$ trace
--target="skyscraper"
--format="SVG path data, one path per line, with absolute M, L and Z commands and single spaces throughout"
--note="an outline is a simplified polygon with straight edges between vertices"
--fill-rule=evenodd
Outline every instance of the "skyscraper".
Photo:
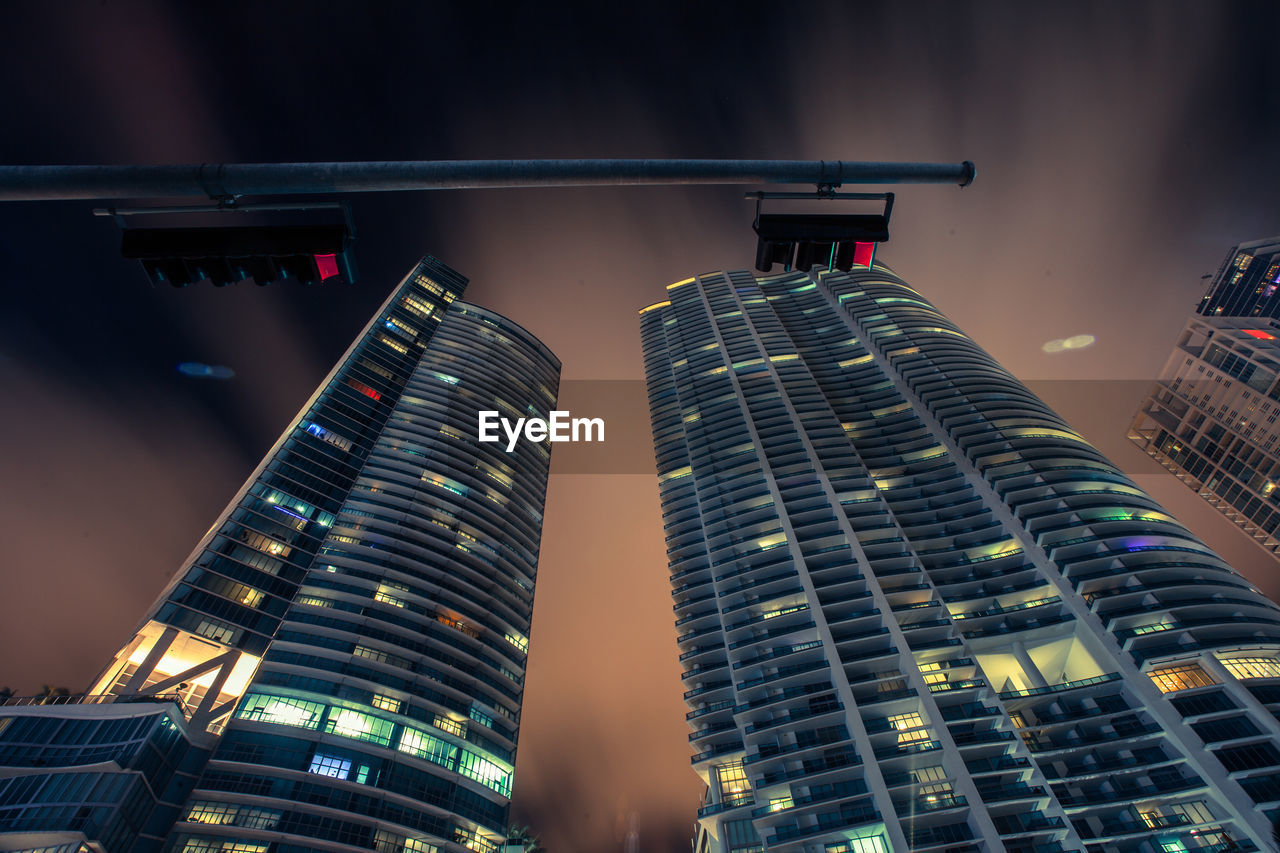
M 834 853 L 1025 851 L 1211 851 L 1267 849 L 1280 791 L 1280 610 L 1216 556 L 890 269 L 876 260 L 872 268 L 755 278 L 747 272 L 710 273 L 669 286 L 669 299 L 641 311 L 642 337 L 695 772 L 706 782 L 694 852 L 815 851 Z
M 1189 318 L 1164 369 L 1134 419 L 1128 437 L 1273 554 L 1280 551 L 1280 491 L 1275 490 L 1280 480 L 1280 382 L 1280 296 L 1280 237 L 1238 245 L 1230 251 L 1193 316 Z
M 58 844 L 83 841 L 112 853 L 158 848 L 164 835 L 175 853 L 289 853 L 309 849 L 420 853 L 496 850 L 505 838 L 549 459 L 548 445 L 524 442 L 513 452 L 475 441 L 478 410 L 545 417 L 556 401 L 560 362 L 530 333 L 491 311 L 456 300 L 467 282 L 447 267 L 427 257 L 397 287 L 193 552 L 129 640 L 95 680 L 88 699 L 67 705 L 0 709 L 0 763 L 16 769 L 17 780 L 0 780 L 0 832 L 78 830 L 81 836 L 54 839 Z M 77 822 L 65 818 L 97 795 L 65 780 L 110 769 L 86 766 L 108 754 L 127 775 L 145 777 L 150 803 L 124 803 L 125 794 L 112 793 L 116 806 Z M 182 797 L 161 788 L 138 762 L 136 744 L 155 729 L 188 746 L 195 759 L 158 752 L 186 773 Z M 125 733 L 77 728 L 73 719 L 106 715 L 147 719 Z M 66 761 L 50 761 L 52 743 L 77 745 Z M 63 772 L 36 771 L 33 764 L 66 766 Z

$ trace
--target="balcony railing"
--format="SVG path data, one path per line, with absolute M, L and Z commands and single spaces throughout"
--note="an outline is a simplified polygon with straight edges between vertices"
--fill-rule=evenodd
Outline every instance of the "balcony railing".
M 62 705 L 144 703 L 158 704 L 171 703 L 176 705 L 185 718 L 190 718 L 190 711 L 181 697 L 177 694 L 142 695 L 136 694 L 122 696 L 107 694 L 69 694 L 67 695 L 9 696 L 0 701 L 0 706 L 23 707 Z
M 1118 671 L 1089 678 L 1021 690 L 1001 692 L 998 695 L 1001 700 L 1044 695 L 1072 690 L 1084 687 L 1121 680 L 1123 677 Z

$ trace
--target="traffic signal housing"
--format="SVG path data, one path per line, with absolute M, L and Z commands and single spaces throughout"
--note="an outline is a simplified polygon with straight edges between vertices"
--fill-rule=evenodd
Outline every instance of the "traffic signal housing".
M 139 260 L 151 283 L 182 287 L 207 279 L 219 287 L 251 279 L 259 285 L 291 280 L 307 285 L 323 283 L 355 283 L 357 276 L 353 254 L 354 232 L 345 207 L 341 221 L 247 224 L 170 224 L 190 210 L 161 215 L 159 224 L 136 225 L 122 221 L 122 257 Z M 252 214 L 291 208 L 253 208 Z M 220 211 L 210 219 L 221 220 L 234 211 Z M 148 219 L 156 219 L 157 210 L 147 210 Z
M 893 193 L 867 194 L 860 193 L 804 195 L 785 193 L 755 193 L 747 196 L 757 198 L 757 211 L 753 227 L 758 238 L 755 268 L 761 272 L 770 272 L 776 262 L 783 264 L 785 269 L 807 271 L 815 265 L 826 265 L 828 269 L 850 270 L 855 263 L 869 266 L 874 253 L 874 244 L 889 240 L 889 223 L 893 202 Z M 885 201 L 884 211 L 872 214 L 767 214 L 761 212 L 760 203 L 767 198 L 875 199 Z

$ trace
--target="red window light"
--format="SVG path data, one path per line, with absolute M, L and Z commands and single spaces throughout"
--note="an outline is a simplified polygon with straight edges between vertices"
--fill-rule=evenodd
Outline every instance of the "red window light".
M 348 379 L 347 384 L 354 389 L 376 401 L 381 400 L 381 393 L 363 383 L 353 379 Z
M 330 254 L 324 255 L 316 254 L 314 258 L 319 276 L 322 281 L 340 274 L 335 254 Z
M 858 242 L 855 244 L 854 261 L 855 264 L 863 266 L 870 267 L 874 256 L 874 248 L 875 244 L 870 242 Z
M 1264 331 L 1255 329 L 1246 329 L 1241 330 L 1246 334 L 1258 339 L 1265 340 L 1276 340 L 1276 336 Z

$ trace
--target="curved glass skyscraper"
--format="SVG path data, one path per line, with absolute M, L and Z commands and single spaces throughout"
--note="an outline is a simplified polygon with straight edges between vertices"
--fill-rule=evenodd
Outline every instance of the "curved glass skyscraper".
M 549 460 L 549 445 L 523 442 L 512 452 L 476 440 L 477 412 L 493 409 L 508 417 L 547 416 L 556 401 L 560 364 L 530 333 L 491 311 L 458 301 L 466 280 L 427 257 L 398 286 L 187 561 L 142 624 L 89 690 L 93 703 L 162 697 L 177 707 L 165 721 L 212 755 L 191 792 L 165 809 L 136 809 L 127 831 L 116 830 L 106 853 L 158 848 L 164 834 L 173 853 L 296 853 L 307 850 L 431 853 L 496 850 L 505 839 Z M 46 798 L 8 814 L 0 802 L 0 832 L 72 829 L 56 807 L 84 794 L 51 784 Z M 97 825 L 80 823 L 81 838 L 102 845 Z M 41 708 L 43 715 L 88 713 L 83 703 L 75 709 Z M 0 761 L 8 731 L 0 720 Z
M 890 269 L 877 261 L 872 268 L 755 278 L 750 273 L 711 273 L 670 286 L 669 299 L 641 311 L 642 335 L 695 770 L 707 783 L 695 851 L 822 851 L 826 853 L 1129 851 L 1146 853 L 1270 849 L 1271 820 L 1280 806 L 1280 610 L 1169 515 Z

